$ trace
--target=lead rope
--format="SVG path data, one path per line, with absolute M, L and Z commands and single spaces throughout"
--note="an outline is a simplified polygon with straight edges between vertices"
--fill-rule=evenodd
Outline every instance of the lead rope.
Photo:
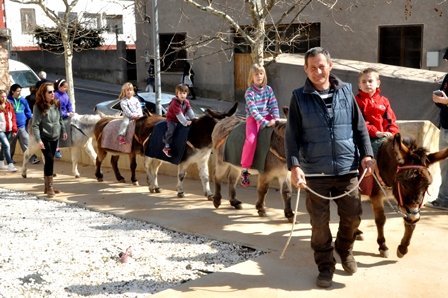
M 297 195 L 295 207 L 293 219 L 289 236 L 285 244 L 279 259 L 283 259 L 286 251 L 290 243 L 292 236 L 293 231 L 294 231 L 297 214 L 298 207 L 299 203 L 300 193 L 301 188 L 299 188 L 297 192 Z M 357 190 L 360 184 L 364 178 L 367 172 L 367 168 L 365 168 L 356 186 L 352 189 L 347 192 L 344 193 L 335 197 L 329 197 L 323 196 L 317 193 L 310 188 L 306 185 L 304 185 L 304 188 L 310 191 L 310 192 L 323 199 L 332 200 L 340 198 L 345 196 L 349 194 L 355 190 Z

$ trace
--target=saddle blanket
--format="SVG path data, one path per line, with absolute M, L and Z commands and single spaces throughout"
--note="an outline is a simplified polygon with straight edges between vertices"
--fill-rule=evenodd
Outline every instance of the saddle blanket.
M 232 130 L 227 139 L 224 146 L 224 161 L 228 162 L 236 166 L 241 166 L 241 159 L 242 151 L 246 135 L 246 126 L 245 122 L 241 122 Z M 258 136 L 257 144 L 253 162 L 251 168 L 257 170 L 261 173 L 264 172 L 265 163 L 266 157 L 269 151 L 270 144 L 273 128 L 269 127 L 264 128 L 260 129 Z
M 118 133 L 122 120 L 120 119 L 114 119 L 107 124 L 103 129 L 101 137 L 101 147 L 107 149 L 119 152 L 126 153 L 130 153 L 132 148 L 132 142 L 135 130 L 135 121 L 129 121 L 129 123 L 125 137 L 127 143 L 122 145 L 118 143 L 118 136 L 117 131 Z
M 63 140 L 62 128 L 61 131 L 61 135 L 60 135 L 58 147 L 61 148 L 67 148 L 72 146 L 72 135 L 71 128 L 72 130 L 71 122 L 71 118 L 66 118 L 68 119 L 63 120 L 63 124 L 65 128 L 65 130 L 67 134 L 67 139 L 65 140 Z
M 188 135 L 190 127 L 186 127 L 180 124 L 177 125 L 173 135 L 173 141 L 171 145 L 171 153 L 172 157 L 167 157 L 162 151 L 165 145 L 163 141 L 165 133 L 167 128 L 166 121 L 162 120 L 155 125 L 152 132 L 150 136 L 149 142 L 145 150 L 145 155 L 149 157 L 158 159 L 166 161 L 171 163 L 177 165 L 181 162 L 186 148 L 186 143 L 188 139 Z

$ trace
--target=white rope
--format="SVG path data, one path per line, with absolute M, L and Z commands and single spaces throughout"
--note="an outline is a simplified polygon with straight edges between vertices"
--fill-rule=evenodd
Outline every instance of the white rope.
M 285 244 L 279 259 L 283 259 L 286 251 L 290 243 L 295 226 L 299 202 L 300 196 L 300 189 L 302 188 L 298 187 L 297 195 L 295 207 L 293 219 L 289 236 Z M 331 200 L 337 199 L 347 195 L 357 189 L 364 178 L 366 173 L 367 173 L 367 168 L 365 168 L 363 173 L 360 178 L 357 184 L 353 189 L 338 196 L 334 197 L 329 197 L 323 196 L 317 193 L 305 185 L 303 186 L 307 189 L 312 193 L 321 198 Z

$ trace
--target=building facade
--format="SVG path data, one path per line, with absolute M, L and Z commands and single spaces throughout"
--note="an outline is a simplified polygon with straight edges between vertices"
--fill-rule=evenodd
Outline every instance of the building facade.
M 338 0 L 332 8 L 319 1 L 309 1 L 308 5 L 294 18 L 286 17 L 279 25 L 288 28 L 309 28 L 301 35 L 307 37 L 298 44 L 281 47 L 282 52 L 301 55 L 310 47 L 318 45 L 328 49 L 334 58 L 387 64 L 426 70 L 447 71 L 448 67 L 441 59 L 448 45 L 446 31 L 448 24 L 448 1 L 372 0 Z M 201 96 L 232 100 L 240 96 L 245 86 L 240 82 L 245 80 L 244 75 L 239 74 L 250 64 L 244 56 L 248 51 L 247 47 L 237 46 L 231 48 L 224 43 L 209 37 L 216 36 L 216 32 L 221 32 L 222 40 L 237 39 L 229 23 L 220 17 L 196 8 L 181 0 L 158 1 L 160 53 L 169 53 L 171 48 L 185 47 L 185 51 L 179 51 L 161 62 L 175 66 L 168 70 L 162 69 L 162 89 L 170 89 L 181 80 L 181 61 L 189 61 L 196 74 L 196 87 Z M 154 54 L 152 33 L 154 24 L 151 19 L 153 13 L 152 0 L 136 0 L 136 5 L 141 11 L 140 15 L 136 15 L 137 37 L 137 71 L 139 84 L 144 84 L 144 79 L 147 75 L 147 66 Z M 250 24 L 247 1 L 237 1 L 217 0 L 212 2 L 212 6 L 222 9 L 232 17 L 241 27 Z M 289 7 L 277 5 L 272 11 L 272 20 L 276 21 Z
M 102 47 L 94 50 L 85 51 L 80 54 L 75 52 L 74 59 L 74 73 L 79 75 L 83 69 L 102 70 L 109 67 L 122 66 L 122 60 L 130 59 L 135 61 L 135 46 L 136 36 L 134 0 L 79 0 L 77 4 L 71 9 L 69 18 L 88 28 L 97 29 L 105 28 L 105 32 L 102 35 L 104 42 Z M 64 61 L 62 55 L 56 55 L 40 50 L 34 38 L 33 31 L 36 26 L 49 27 L 56 27 L 40 6 L 32 4 L 23 4 L 7 0 L 0 0 L 2 5 L 2 21 L 0 25 L 8 29 L 11 36 L 9 46 L 10 57 L 22 61 L 36 69 L 44 68 L 49 71 L 64 74 Z M 58 17 L 64 17 L 66 7 L 62 0 L 45 1 L 49 9 L 53 10 Z M 118 76 L 118 71 L 126 73 L 127 69 L 116 69 L 109 74 Z M 118 56 L 116 52 L 121 52 Z M 98 79 L 107 79 L 99 77 Z M 127 57 L 126 53 L 131 56 Z

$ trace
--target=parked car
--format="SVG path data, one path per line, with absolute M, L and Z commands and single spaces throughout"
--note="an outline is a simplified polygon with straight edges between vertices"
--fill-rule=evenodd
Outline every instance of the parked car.
M 35 86 L 36 82 L 40 80 L 36 73 L 28 66 L 21 62 L 9 58 L 9 72 L 11 84 L 18 84 L 22 87 L 21 96 L 25 97 L 31 93 L 29 89 L 31 86 Z
M 111 100 L 102 102 L 97 104 L 94 109 L 96 113 L 100 112 L 103 114 L 110 116 L 118 116 L 122 114 L 119 98 L 114 100 Z M 156 113 L 156 100 L 154 92 L 142 92 L 137 94 L 137 97 L 140 101 L 143 109 L 145 108 L 152 113 Z M 168 107 L 172 99 L 176 95 L 168 93 L 161 93 L 161 101 L 162 115 L 166 114 Z M 195 114 L 197 116 L 204 114 L 206 107 L 198 106 L 190 101 L 190 103 Z

